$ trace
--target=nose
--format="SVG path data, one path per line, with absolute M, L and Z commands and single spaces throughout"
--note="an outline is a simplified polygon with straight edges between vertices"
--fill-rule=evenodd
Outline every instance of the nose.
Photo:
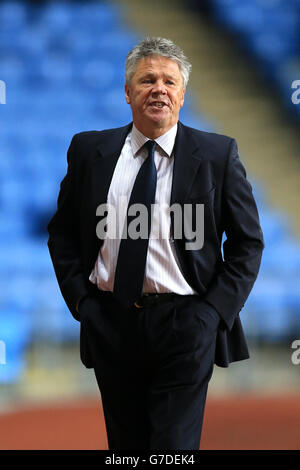
M 156 96 L 159 95 L 164 95 L 167 93 L 167 89 L 165 85 L 163 80 L 157 80 L 154 84 L 152 90 L 152 94 Z

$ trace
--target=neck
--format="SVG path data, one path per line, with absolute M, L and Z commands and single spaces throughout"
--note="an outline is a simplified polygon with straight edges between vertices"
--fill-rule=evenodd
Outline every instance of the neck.
M 161 127 L 139 126 L 141 125 L 137 124 L 134 122 L 135 127 L 146 137 L 153 140 L 159 137 L 169 131 L 176 123 L 175 123 L 171 125 L 167 128 L 163 127 L 159 128 Z

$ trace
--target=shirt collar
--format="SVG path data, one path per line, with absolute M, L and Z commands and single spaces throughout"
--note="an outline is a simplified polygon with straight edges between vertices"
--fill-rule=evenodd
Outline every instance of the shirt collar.
M 174 146 L 177 130 L 177 122 L 174 126 L 165 133 L 154 140 L 162 149 L 167 155 L 169 157 L 171 156 Z M 146 142 L 151 139 L 145 136 L 136 128 L 134 124 L 133 124 L 131 136 L 131 145 L 133 154 L 135 157 L 137 153 Z

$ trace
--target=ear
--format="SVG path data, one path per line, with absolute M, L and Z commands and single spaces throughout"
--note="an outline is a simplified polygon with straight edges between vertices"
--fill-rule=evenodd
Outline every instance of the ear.
M 130 88 L 126 83 L 125 85 L 125 96 L 127 104 L 130 104 L 131 103 L 130 96 Z
M 180 102 L 180 107 L 182 107 L 184 103 L 185 89 L 183 89 L 182 92 L 182 94 Z

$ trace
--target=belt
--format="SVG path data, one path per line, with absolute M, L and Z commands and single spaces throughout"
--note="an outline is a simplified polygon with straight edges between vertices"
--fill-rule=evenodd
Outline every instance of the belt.
M 174 297 L 178 296 L 178 294 L 170 293 L 163 293 L 159 294 L 151 293 L 147 293 L 145 294 L 144 294 L 134 302 L 134 306 L 137 308 L 141 308 L 153 305 L 172 300 Z
M 141 308 L 169 301 L 181 295 L 179 295 L 174 293 L 163 293 L 159 294 L 155 293 L 145 293 L 135 301 L 133 305 L 137 308 Z M 109 291 L 98 291 L 98 294 L 103 298 L 108 298 L 113 300 L 114 298 L 113 293 Z

